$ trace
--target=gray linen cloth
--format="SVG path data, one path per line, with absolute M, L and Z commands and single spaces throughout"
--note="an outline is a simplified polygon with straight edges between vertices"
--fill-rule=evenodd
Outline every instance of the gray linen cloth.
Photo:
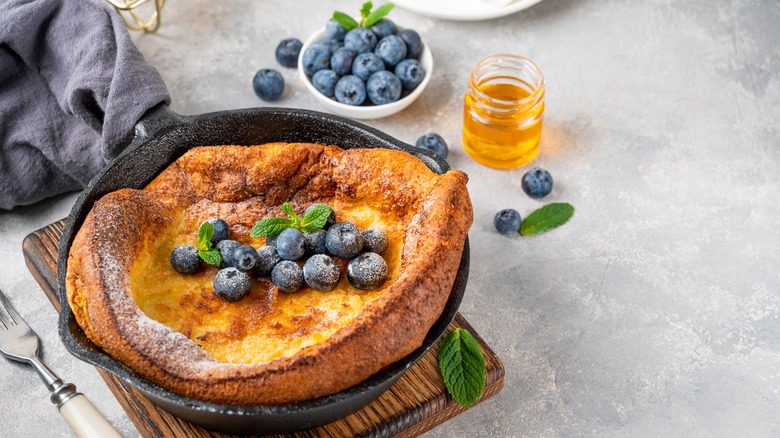
M 169 103 L 170 97 L 160 75 L 143 57 L 134 45 L 118 14 L 106 5 L 85 0 L 0 0 L 0 210 L 30 204 L 51 196 L 83 188 L 89 180 L 125 147 L 132 137 L 134 124 L 149 109 L 162 102 Z

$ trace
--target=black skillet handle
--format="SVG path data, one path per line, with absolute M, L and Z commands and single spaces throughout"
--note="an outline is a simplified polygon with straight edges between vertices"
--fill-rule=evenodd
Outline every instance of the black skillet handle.
M 186 123 L 187 118 L 174 112 L 164 103 L 160 103 L 146 112 L 137 122 L 134 129 L 134 138 L 125 149 L 129 150 L 133 149 L 151 138 L 155 137 L 172 128 Z

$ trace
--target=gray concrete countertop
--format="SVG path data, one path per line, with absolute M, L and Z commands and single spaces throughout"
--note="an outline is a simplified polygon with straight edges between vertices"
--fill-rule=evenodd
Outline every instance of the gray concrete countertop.
M 401 114 L 366 123 L 408 143 L 430 130 L 440 133 L 451 145 L 450 164 L 467 172 L 476 217 L 470 232 L 472 252 L 470 278 L 461 311 L 504 362 L 507 375 L 502 393 L 430 432 L 428 436 L 780 436 L 780 159 L 780 5 L 775 1 L 545 0 L 527 10 L 489 22 L 450 22 L 423 17 L 398 8 L 390 18 L 420 32 L 433 53 L 436 67 L 429 87 L 420 99 Z M 279 105 L 321 110 L 292 70 L 278 66 L 273 52 L 280 39 L 294 36 L 304 39 L 324 22 L 334 9 L 357 11 L 360 2 L 226 1 L 169 1 L 159 34 L 132 34 L 143 55 L 159 69 L 173 96 L 172 110 L 185 114 L 267 105 L 252 94 L 252 75 L 263 67 L 279 68 L 288 84 Z M 461 143 L 462 101 L 470 67 L 485 55 L 503 52 L 517 53 L 535 60 L 546 76 L 547 103 L 541 153 L 532 164 L 547 168 L 555 179 L 555 191 L 541 203 L 526 197 L 519 185 L 528 167 L 503 172 L 478 165 L 464 153 Z M 0 214 L 0 286 L 42 337 L 44 359 L 67 380 L 76 383 L 126 437 L 138 434 L 93 368 L 71 357 L 59 343 L 54 312 L 23 263 L 21 245 L 24 235 L 67 215 L 76 195 L 72 194 Z M 71 436 L 34 373 L 14 363 L 0 363 L 0 436 Z M 500 236 L 492 227 L 492 217 L 499 209 L 511 207 L 525 215 L 547 202 L 570 202 L 577 209 L 570 223 L 549 233 L 527 238 Z

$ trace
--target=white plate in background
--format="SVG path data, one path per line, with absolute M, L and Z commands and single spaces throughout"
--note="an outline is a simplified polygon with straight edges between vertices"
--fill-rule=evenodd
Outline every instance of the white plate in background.
M 413 12 L 435 18 L 459 21 L 472 21 L 492 19 L 512 14 L 534 5 L 542 0 L 516 0 L 512 1 L 504 0 L 393 0 L 396 5 Z

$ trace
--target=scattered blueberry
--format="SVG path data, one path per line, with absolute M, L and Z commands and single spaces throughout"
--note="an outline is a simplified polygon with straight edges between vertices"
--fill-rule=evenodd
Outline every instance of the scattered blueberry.
M 337 285 L 340 279 L 341 273 L 339 267 L 331 257 L 323 254 L 316 254 L 309 258 L 305 263 L 303 269 L 303 274 L 305 282 L 311 287 L 317 290 L 326 292 L 334 289 Z
M 305 256 L 311 256 L 315 254 L 324 254 L 327 250 L 325 242 L 326 242 L 326 230 L 322 229 L 316 231 L 303 233 Z
M 257 252 L 252 246 L 246 245 L 241 245 L 232 252 L 231 259 L 232 266 L 244 272 L 248 272 L 254 268 L 258 258 Z
M 292 261 L 283 260 L 275 265 L 271 272 L 271 281 L 282 293 L 292 293 L 297 291 L 304 285 L 304 276 L 302 268 L 296 263 Z
M 326 230 L 331 226 L 336 223 L 336 219 L 335 210 L 334 212 L 331 208 L 331 213 L 328 218 L 323 228 L 324 229 Z M 318 205 L 324 205 L 326 204 L 317 203 L 313 204 L 307 208 L 304 212 L 304 217 L 315 207 Z
M 386 234 L 382 229 L 370 228 L 362 232 L 364 239 L 363 252 L 373 252 L 381 255 L 384 254 L 388 246 L 388 239 Z
M 265 239 L 265 245 L 269 246 L 276 247 L 276 243 L 278 238 L 278 236 L 266 236 Z
M 420 35 L 415 31 L 411 29 L 405 29 L 398 32 L 397 35 L 399 37 L 406 43 L 407 48 L 407 52 L 406 57 L 411 59 L 412 58 L 418 58 L 422 51 L 422 41 Z
M 349 222 L 338 222 L 328 229 L 326 236 L 326 249 L 334 256 L 346 259 L 351 259 L 360 253 L 362 249 L 364 241 L 363 235 L 355 225 Z
M 448 146 L 442 137 L 435 133 L 429 133 L 420 137 L 416 142 L 415 147 L 427 150 L 437 155 L 442 158 L 446 159 L 448 155 Z
M 374 73 L 370 76 L 366 84 L 366 88 L 368 97 L 371 102 L 377 105 L 385 104 L 397 101 L 400 97 L 401 93 L 401 84 L 398 78 L 391 72 L 385 70 Z
M 378 43 L 374 51 L 375 54 L 381 58 L 388 69 L 395 67 L 401 60 L 405 59 L 407 51 L 406 44 L 401 38 L 396 35 L 388 35 L 381 39 Z
M 340 24 L 334 20 L 330 19 L 327 23 L 325 32 L 326 36 L 329 40 L 339 41 L 343 41 L 345 36 L 347 32 L 345 28 Z
M 257 258 L 253 271 L 256 276 L 269 276 L 274 266 L 282 260 L 279 256 L 276 247 L 264 245 L 256 250 Z
M 233 266 L 232 261 L 232 254 L 237 248 L 241 246 L 239 242 L 232 240 L 227 239 L 219 242 L 216 247 L 222 257 L 224 266 L 231 267 Z
M 199 257 L 197 248 L 191 245 L 182 244 L 175 247 L 171 253 L 170 258 L 171 266 L 178 272 L 182 274 L 194 274 L 199 270 L 202 264 L 202 259 Z
M 407 90 L 411 90 L 417 87 L 421 83 L 425 76 L 425 72 L 420 63 L 415 59 L 405 59 L 397 64 L 394 71 L 400 81 L 403 88 Z
M 359 54 L 373 51 L 377 44 L 378 40 L 377 36 L 369 29 L 361 27 L 357 27 L 346 33 L 344 40 L 344 47 L 355 51 Z
M 287 228 L 278 236 L 276 246 L 279 256 L 284 260 L 294 261 L 300 259 L 304 254 L 304 241 L 303 234 L 295 228 Z
M 535 167 L 524 174 L 521 180 L 521 186 L 524 192 L 529 196 L 536 199 L 542 198 L 547 195 L 552 191 L 553 183 L 553 178 L 549 172 L 539 167 Z
M 277 47 L 275 56 L 277 60 L 282 66 L 290 68 L 295 68 L 298 62 L 298 58 L 303 45 L 299 39 L 295 38 L 289 38 L 281 41 Z
M 212 235 L 211 242 L 215 245 L 221 241 L 229 238 L 230 231 L 227 223 L 223 219 L 216 217 L 212 217 L 205 221 L 212 224 L 214 228 L 214 234 Z
M 332 70 L 328 69 L 324 69 L 316 72 L 312 77 L 312 85 L 322 94 L 328 97 L 333 97 L 335 92 L 336 83 L 338 82 L 339 76 Z
M 284 90 L 284 80 L 282 76 L 278 71 L 271 69 L 261 69 L 255 74 L 253 81 L 253 87 L 256 94 L 259 97 L 263 100 L 269 102 L 278 100 L 281 96 Z
M 353 62 L 358 53 L 353 50 L 340 47 L 333 52 L 330 61 L 331 68 L 339 77 L 350 74 Z
M 373 53 L 365 53 L 357 55 L 353 62 L 352 69 L 352 74 L 363 81 L 367 81 L 370 76 L 374 73 L 385 70 L 384 63 L 380 57 Z
M 215 291 L 218 296 L 230 302 L 234 302 L 239 300 L 246 296 L 251 290 L 251 278 L 248 274 L 233 267 L 230 267 L 219 270 L 214 280 L 213 285 Z
M 342 103 L 356 106 L 362 104 L 366 98 L 366 88 L 364 83 L 359 77 L 348 75 L 341 78 L 336 85 L 335 92 L 335 96 L 336 100 Z
M 380 39 L 389 35 L 396 33 L 397 29 L 395 23 L 389 19 L 383 18 L 369 28 Z
M 518 211 L 511 209 L 503 209 L 496 213 L 493 220 L 493 224 L 498 232 L 505 235 L 510 235 L 518 233 L 521 223 L 521 216 Z
M 302 62 L 305 73 L 310 76 L 313 76 L 317 71 L 329 68 L 330 64 L 330 58 L 332 54 L 331 48 L 324 44 L 315 44 L 311 46 L 304 52 Z
M 347 266 L 347 277 L 351 285 L 356 288 L 368 290 L 377 288 L 387 279 L 388 273 L 388 268 L 386 262 L 379 254 L 368 252 L 360 255 L 349 262 Z

